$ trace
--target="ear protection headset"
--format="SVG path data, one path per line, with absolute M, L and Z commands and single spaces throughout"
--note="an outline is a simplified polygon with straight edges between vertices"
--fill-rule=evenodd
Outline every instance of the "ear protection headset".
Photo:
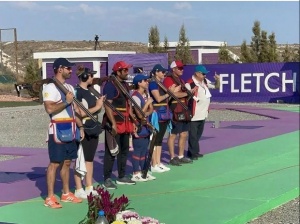
M 82 82 L 86 82 L 87 81 L 89 77 L 88 73 L 84 72 L 79 76 Z

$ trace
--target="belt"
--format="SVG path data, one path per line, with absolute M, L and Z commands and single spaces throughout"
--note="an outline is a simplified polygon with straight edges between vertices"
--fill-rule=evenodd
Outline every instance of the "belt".
M 86 117 L 82 119 L 83 121 L 90 120 L 92 118 L 88 117 Z M 92 116 L 98 120 L 98 115 L 94 115 L 96 116 Z
M 121 111 L 127 111 L 127 109 L 125 108 L 117 108 L 116 106 L 116 110 Z
M 166 106 L 168 104 L 166 103 L 160 103 L 156 104 L 153 104 L 153 106 Z
M 179 103 L 176 101 L 177 100 L 170 102 L 172 103 Z M 179 100 L 184 103 L 186 101 L 183 100 Z

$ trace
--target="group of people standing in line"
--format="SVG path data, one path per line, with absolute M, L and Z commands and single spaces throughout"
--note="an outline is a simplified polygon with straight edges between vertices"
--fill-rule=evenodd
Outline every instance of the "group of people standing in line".
M 131 87 L 126 81 L 132 65 L 122 61 L 116 62 L 112 68 L 114 79 L 108 79 L 103 88 L 103 94 L 97 97 L 89 91 L 89 86 L 93 85 L 93 77 L 96 72 L 79 65 L 76 73 L 80 81 L 75 88 L 65 81 L 70 78 L 74 64 L 65 58 L 58 58 L 53 62 L 54 78 L 64 85 L 68 92 L 64 93 L 53 83 L 46 84 L 43 89 L 43 98 L 45 109 L 50 117 L 50 123 L 48 129 L 48 150 L 50 161 L 47 171 L 47 181 L 48 195 L 45 200 L 44 205 L 51 208 L 59 208 L 63 207 L 57 200 L 54 193 L 55 177 L 59 167 L 63 186 L 61 198 L 61 202 L 81 203 L 89 194 L 97 195 L 93 187 L 93 163 L 99 140 L 99 134 L 91 135 L 86 128 L 86 124 L 92 120 L 90 116 L 78 106 L 78 101 L 97 119 L 101 109 L 106 109 L 102 119 L 110 128 L 110 132 L 105 131 L 105 148 L 103 170 L 103 186 L 107 189 L 116 189 L 119 184 L 133 185 L 137 182 L 143 182 L 157 179 L 152 174 L 170 171 L 169 167 L 162 163 L 161 159 L 163 138 L 168 130 L 169 134 L 167 142 L 170 156 L 170 165 L 177 166 L 191 163 L 201 157 L 199 146 L 199 141 L 202 135 L 210 101 L 211 94 L 208 88 L 216 88 L 205 76 L 209 71 L 202 65 L 197 65 L 191 78 L 186 82 L 181 78 L 185 65 L 179 60 L 172 62 L 170 66 L 171 72 L 167 75 L 168 69 L 159 64 L 154 66 L 149 76 L 140 71 L 134 78 Z M 74 195 L 70 190 L 69 182 L 71 161 L 77 158 L 78 148 L 81 143 L 86 167 L 85 184 L 85 190 L 82 184 L 82 176 L 75 170 L 74 174 L 76 189 Z M 148 154 L 148 144 L 154 140 L 154 149 L 152 154 L 151 165 L 145 176 L 141 175 L 145 167 Z M 108 135 L 113 136 L 118 148 L 118 155 L 112 153 Z M 115 159 L 117 159 L 117 166 L 118 176 L 115 182 L 111 179 Z M 126 166 L 128 159 L 132 164 L 132 177 L 126 176 Z M 131 158 L 128 158 L 131 137 L 133 149 Z M 155 128 L 157 133 L 154 139 L 149 125 Z M 178 155 L 175 154 L 175 141 L 178 136 Z M 188 149 L 185 156 L 185 146 L 188 140 Z M 131 97 L 124 93 L 124 89 L 129 93 Z M 216 82 L 219 76 L 215 75 Z M 117 83 L 121 84 L 122 88 Z

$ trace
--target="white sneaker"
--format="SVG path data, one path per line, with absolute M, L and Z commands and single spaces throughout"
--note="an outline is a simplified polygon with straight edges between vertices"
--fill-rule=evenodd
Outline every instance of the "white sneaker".
M 151 171 L 154 172 L 161 173 L 167 171 L 163 169 L 157 165 L 153 166 L 155 167 L 151 166 Z
M 90 195 L 91 192 L 93 196 L 95 196 L 99 195 L 97 191 L 96 191 L 92 188 L 88 189 L 85 190 L 85 191 L 87 195 Z
M 157 178 L 151 175 L 152 174 L 147 173 L 147 175 L 146 179 L 149 180 L 155 180 Z
M 87 199 L 87 194 L 83 189 L 82 187 L 81 189 L 77 190 L 75 190 L 75 197 L 83 199 Z
M 166 171 L 170 171 L 170 168 L 161 163 L 158 165 L 159 167 Z
M 145 178 L 145 179 L 141 177 L 141 173 L 137 173 L 139 174 L 133 174 L 131 180 L 137 182 L 145 182 L 149 179 Z

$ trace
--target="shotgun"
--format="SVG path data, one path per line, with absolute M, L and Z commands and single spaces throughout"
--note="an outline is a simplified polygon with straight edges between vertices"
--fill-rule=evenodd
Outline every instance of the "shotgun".
M 147 121 L 146 120 L 146 116 L 142 109 L 130 95 L 129 93 L 115 75 L 111 75 L 110 77 L 114 83 L 121 91 L 131 102 L 134 106 L 134 108 L 138 110 L 138 111 L 142 117 L 141 120 L 145 121 L 147 126 L 148 126 L 152 134 L 152 138 L 150 142 L 149 150 L 148 155 L 145 162 L 142 172 L 142 178 L 146 179 L 152 158 L 153 153 L 155 145 L 155 141 L 157 136 L 158 131 L 156 130 L 154 126 Z

